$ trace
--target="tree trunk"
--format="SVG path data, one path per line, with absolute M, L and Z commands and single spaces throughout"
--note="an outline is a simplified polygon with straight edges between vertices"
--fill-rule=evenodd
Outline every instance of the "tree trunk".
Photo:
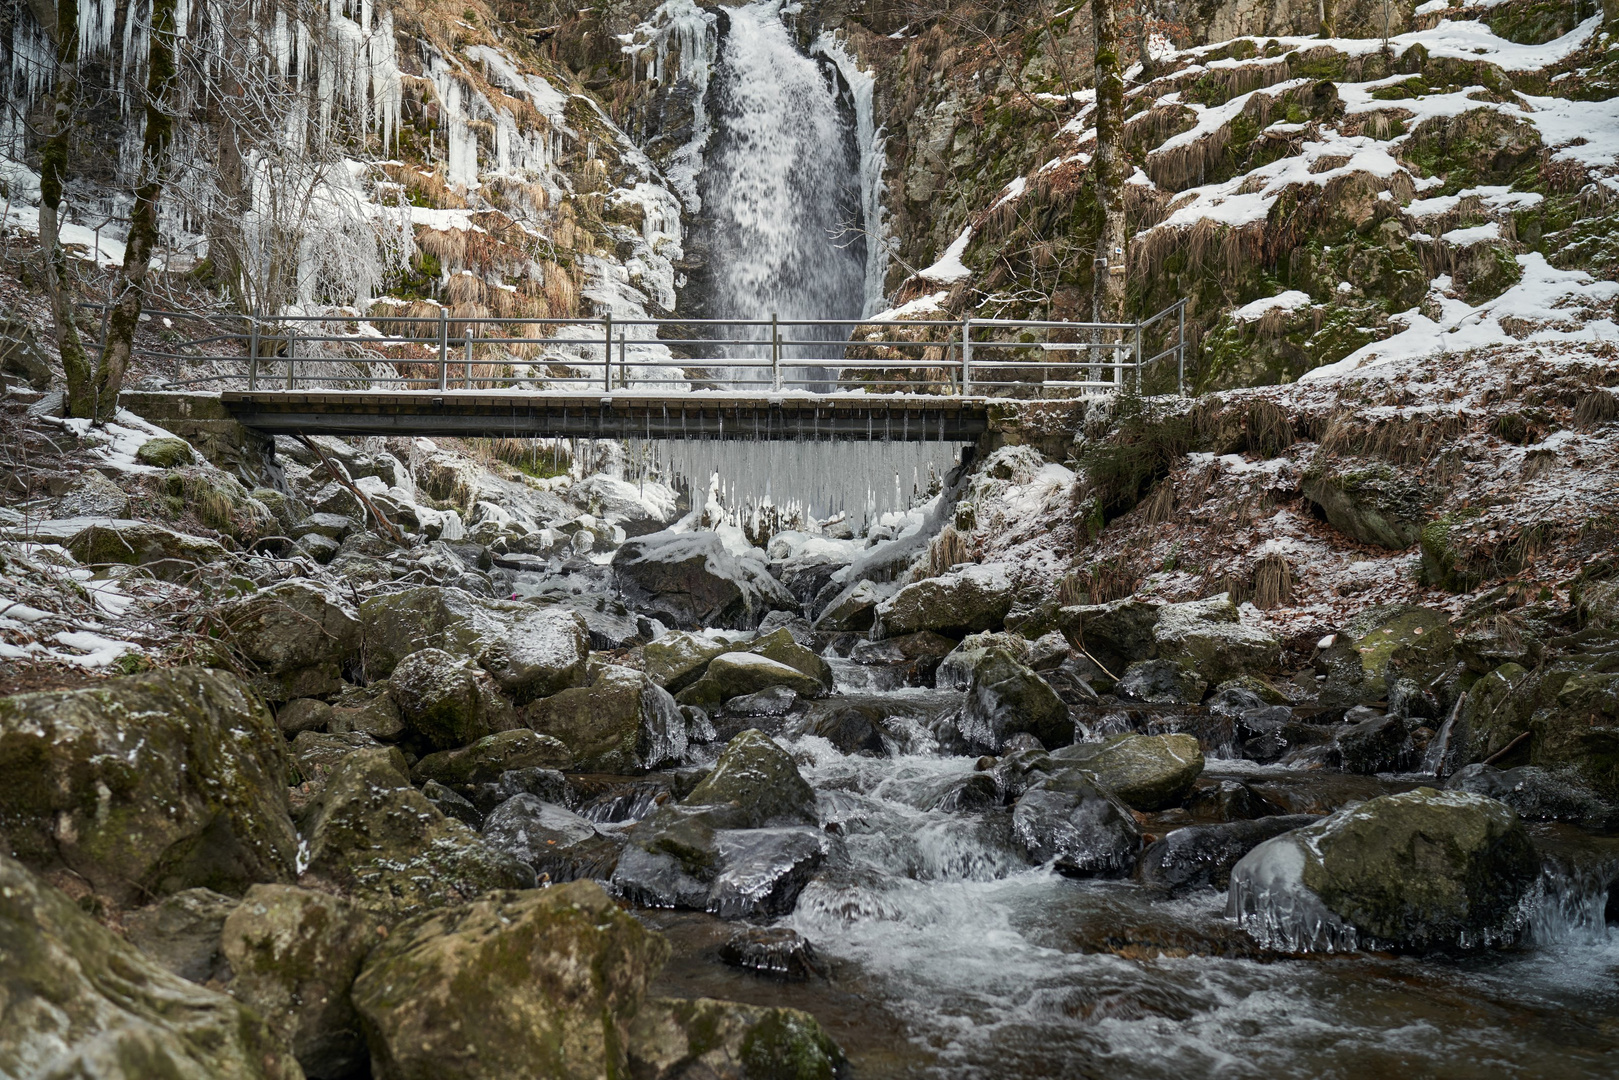
M 176 0 L 153 0 L 145 105 L 145 127 L 140 168 L 125 255 L 108 324 L 107 337 L 96 372 L 96 421 L 104 422 L 113 418 L 141 313 L 151 257 L 158 240 L 158 201 L 162 194 L 173 125 L 168 109 L 171 88 L 176 72 Z
M 80 337 L 66 258 L 59 239 L 60 209 L 69 155 L 73 116 L 78 103 L 78 0 L 60 0 L 56 10 L 56 23 L 52 32 L 56 45 L 56 84 L 47 120 L 41 166 L 39 233 L 45 285 L 51 305 L 55 336 L 64 371 L 69 416 L 89 419 L 94 414 L 94 395 L 91 386 L 91 366 Z
M 1124 86 L 1119 51 L 1119 34 L 1116 0 L 1092 0 L 1095 39 L 1096 153 L 1090 169 L 1095 180 L 1099 233 L 1095 259 L 1094 320 L 1100 322 L 1122 322 L 1124 317 L 1126 237 L 1122 193 L 1124 177 L 1119 142 L 1123 108 Z

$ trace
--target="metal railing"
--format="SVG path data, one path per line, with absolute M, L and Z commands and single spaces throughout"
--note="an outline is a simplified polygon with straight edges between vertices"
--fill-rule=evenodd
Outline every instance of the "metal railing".
M 1176 392 L 1184 394 L 1186 354 L 1184 299 L 1138 323 L 1103 323 L 999 319 L 925 320 L 769 320 L 459 317 L 440 306 L 435 316 L 342 314 L 255 316 L 147 312 L 163 328 L 143 333 L 135 354 L 168 369 L 167 382 L 172 390 L 208 386 L 253 392 L 312 390 L 517 390 L 529 392 L 599 390 L 910 393 L 1019 398 L 1067 398 L 1144 388 L 1144 376 L 1167 390 L 1167 364 L 1173 360 Z

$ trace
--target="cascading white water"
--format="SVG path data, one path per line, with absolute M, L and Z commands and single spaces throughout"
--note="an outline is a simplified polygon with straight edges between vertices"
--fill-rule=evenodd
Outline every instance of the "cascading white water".
M 841 106 L 830 69 L 800 52 L 780 18 L 780 0 L 764 0 L 728 11 L 729 28 L 722 45 L 717 75 L 716 146 L 702 178 L 703 204 L 712 218 L 710 314 L 723 318 L 854 319 L 864 314 L 867 264 L 862 224 L 859 159 L 847 108 Z M 850 328 L 830 327 L 815 331 L 792 329 L 783 337 L 842 341 Z M 831 347 L 807 346 L 784 354 L 799 359 L 835 357 Z M 737 370 L 731 382 L 742 390 L 769 373 Z M 766 338 L 769 331 L 756 328 L 734 336 Z

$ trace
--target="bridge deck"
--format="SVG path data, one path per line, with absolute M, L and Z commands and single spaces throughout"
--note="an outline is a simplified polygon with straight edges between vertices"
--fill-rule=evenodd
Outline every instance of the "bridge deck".
M 238 422 L 269 434 L 390 435 L 687 439 L 819 439 L 971 442 L 989 429 L 989 398 L 912 395 L 692 392 L 665 394 L 639 392 L 501 393 L 447 390 L 370 392 L 368 391 L 223 391 L 220 401 Z

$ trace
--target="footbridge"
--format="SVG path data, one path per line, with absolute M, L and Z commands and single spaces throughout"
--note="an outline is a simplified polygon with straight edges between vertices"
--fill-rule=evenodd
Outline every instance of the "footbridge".
M 137 350 L 146 367 L 162 370 L 169 391 L 218 393 L 221 405 L 237 422 L 266 434 L 419 435 L 507 437 L 971 442 L 986 431 L 997 402 L 1066 400 L 1112 394 L 1128 387 L 1159 392 L 1184 390 L 1186 338 L 1183 300 L 1141 323 L 1101 323 L 998 319 L 746 320 L 509 319 L 458 315 L 448 308 L 393 315 L 202 316 L 151 311 Z

